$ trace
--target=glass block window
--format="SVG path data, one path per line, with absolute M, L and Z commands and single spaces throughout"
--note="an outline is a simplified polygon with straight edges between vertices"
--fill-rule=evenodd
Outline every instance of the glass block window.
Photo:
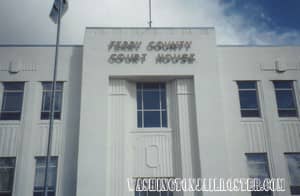
M 4 90 L 2 100 L 2 104 L 0 116 L 0 120 L 20 120 L 21 118 L 22 108 L 23 102 L 24 82 L 4 82 L 3 85 L 4 86 Z
M 12 196 L 14 179 L 15 162 L 15 158 L 0 158 L 0 196 Z
M 166 91 L 166 87 L 165 83 L 137 83 L 137 124 L 138 128 L 149 127 L 166 127 L 168 126 L 167 117 L 167 110 Z
M 44 183 L 46 164 L 46 157 L 37 157 L 36 160 L 35 180 L 34 185 L 34 196 L 43 196 L 44 192 Z M 48 196 L 55 196 L 56 189 L 57 171 L 57 164 L 58 162 L 57 157 L 51 157 L 51 161 L 49 162 L 48 179 Z
M 288 153 L 290 154 L 285 154 L 286 159 L 288 164 L 288 168 L 290 176 L 290 186 L 291 194 L 294 195 L 300 195 L 300 153 Z
M 296 100 L 295 93 L 293 85 L 293 81 L 273 81 L 274 87 L 275 87 L 275 91 L 277 106 L 278 113 L 279 117 L 296 117 L 298 116 Z
M 41 119 L 44 120 L 49 119 L 50 117 L 50 109 L 51 94 L 52 82 L 42 82 L 43 89 L 42 102 Z M 63 82 L 56 82 L 55 98 L 54 119 L 61 119 L 62 102 L 63 90 Z
M 248 153 L 246 154 L 247 160 L 248 169 L 249 177 L 252 178 L 258 178 L 262 182 L 267 178 L 270 178 L 269 168 L 268 163 L 267 154 L 265 153 Z M 251 194 L 253 196 L 271 196 L 272 194 L 272 192 L 268 191 L 269 192 L 263 191 L 252 191 Z M 262 184 L 260 185 L 263 186 Z
M 257 82 L 255 81 L 238 81 L 237 83 L 239 92 L 240 106 L 241 116 L 244 117 L 259 117 L 261 116 L 260 112 L 258 95 L 257 88 Z

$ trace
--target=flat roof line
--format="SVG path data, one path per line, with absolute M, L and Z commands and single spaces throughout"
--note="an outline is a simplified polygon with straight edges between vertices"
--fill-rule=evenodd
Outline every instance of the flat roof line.
M 192 29 L 216 29 L 213 27 L 150 27 L 152 28 L 146 27 L 86 27 L 86 29 L 142 29 L 147 30 L 156 29 L 154 30 L 159 29 L 181 29 L 185 30 Z
M 0 47 L 54 47 L 57 45 L 53 44 L 0 44 Z M 61 44 L 60 47 L 83 47 L 83 45 L 77 44 Z

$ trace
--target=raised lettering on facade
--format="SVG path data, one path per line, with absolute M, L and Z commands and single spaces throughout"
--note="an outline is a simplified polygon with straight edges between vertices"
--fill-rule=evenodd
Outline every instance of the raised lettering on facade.
M 157 53 L 154 62 L 157 64 L 166 64 L 170 63 L 175 64 L 193 64 L 195 60 L 195 53 L 189 53 L 190 48 L 191 50 L 192 42 L 190 41 L 149 41 L 143 50 L 149 53 L 153 53 L 153 52 Z M 108 62 L 112 64 L 120 64 L 124 63 L 129 64 L 143 64 L 147 59 L 147 53 L 140 53 L 143 43 L 140 41 L 111 41 L 108 45 L 108 51 L 113 53 L 109 57 Z

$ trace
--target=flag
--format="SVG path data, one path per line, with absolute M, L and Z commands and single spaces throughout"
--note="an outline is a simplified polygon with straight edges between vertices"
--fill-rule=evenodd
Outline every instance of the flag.
M 50 17 L 55 24 L 57 24 L 58 20 L 59 10 L 59 5 L 60 1 L 61 1 L 62 5 L 61 7 L 62 9 L 61 13 L 61 17 L 64 15 L 68 8 L 68 1 L 66 0 L 56 0 L 55 1 L 52 8 L 50 13 Z

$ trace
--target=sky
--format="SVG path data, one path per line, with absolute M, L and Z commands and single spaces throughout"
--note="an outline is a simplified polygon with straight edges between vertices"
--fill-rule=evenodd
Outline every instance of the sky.
M 217 38 L 217 44 L 222 45 L 300 45 L 300 0 L 152 0 L 152 22 L 153 27 L 215 27 Z M 64 44 L 83 44 L 85 27 L 89 26 L 96 27 L 148 27 L 148 0 L 69 0 L 69 8 L 62 20 L 61 42 Z M 0 10 L 0 44 L 55 44 L 56 26 L 49 18 L 49 14 L 54 0 L 2 0 Z

